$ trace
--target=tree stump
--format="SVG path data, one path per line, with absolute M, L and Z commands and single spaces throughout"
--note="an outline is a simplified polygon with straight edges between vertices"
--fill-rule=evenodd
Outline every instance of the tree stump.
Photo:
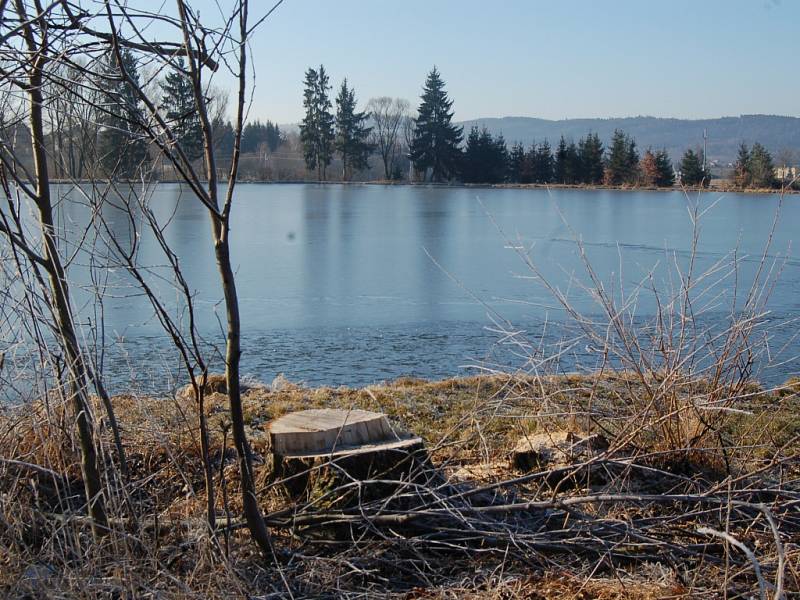
M 381 480 L 359 488 L 353 485 L 352 493 L 336 494 L 336 505 L 351 503 L 355 494 L 363 501 L 367 487 L 370 498 L 387 494 L 403 482 L 411 480 L 427 469 L 428 460 L 422 439 L 392 426 L 383 414 L 359 410 L 315 409 L 290 413 L 273 421 L 270 427 L 270 438 L 274 467 L 273 478 L 283 481 L 283 486 L 294 499 L 316 497 L 351 481 Z

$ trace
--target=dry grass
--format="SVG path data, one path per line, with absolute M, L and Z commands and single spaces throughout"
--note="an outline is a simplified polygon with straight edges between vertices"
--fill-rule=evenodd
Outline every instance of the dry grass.
M 710 522 L 724 529 L 725 511 L 702 506 L 596 502 L 564 512 L 562 526 L 540 523 L 528 534 L 518 515 L 505 522 L 511 543 L 445 542 L 429 532 L 365 531 L 345 540 L 298 527 L 275 526 L 273 538 L 279 569 L 259 555 L 239 524 L 238 464 L 230 447 L 222 456 L 222 441 L 229 443 L 225 394 L 210 388 L 207 407 L 218 490 L 217 509 L 223 528 L 212 540 L 204 526 L 203 476 L 195 404 L 179 393 L 173 399 L 123 396 L 114 399 L 132 470 L 129 482 L 108 481 L 109 495 L 120 525 L 99 545 L 92 542 L 82 512 L 79 460 L 68 417 L 56 406 L 37 405 L 5 413 L 0 421 L 3 493 L 0 499 L 0 586 L 11 597 L 284 597 L 289 589 L 295 597 L 500 598 L 622 598 L 713 597 L 727 577 L 730 593 L 752 591 L 755 579 L 735 555 L 726 569 L 724 561 L 648 552 L 635 545 L 618 553 L 576 555 L 573 543 L 592 545 L 602 528 L 581 542 L 581 519 L 598 519 L 598 523 L 658 521 L 651 534 L 668 544 L 661 526 L 693 536 L 695 523 Z M 800 499 L 797 461 L 800 399 L 789 385 L 776 394 L 753 389 L 738 405 L 748 413 L 732 412 L 716 431 L 719 443 L 667 451 L 658 427 L 643 421 L 633 437 L 627 425 L 641 405 L 636 377 L 625 373 L 602 376 L 570 375 L 541 378 L 504 375 L 472 377 L 433 382 L 409 379 L 367 388 L 307 388 L 280 381 L 274 390 L 254 385 L 243 394 L 248 431 L 259 458 L 256 474 L 262 506 L 268 517 L 290 508 L 299 516 L 320 510 L 313 505 L 292 504 L 272 480 L 267 429 L 270 420 L 292 410 L 316 407 L 366 408 L 387 413 L 394 422 L 423 436 L 440 473 L 459 489 L 510 482 L 495 489 L 504 504 L 514 500 L 578 497 L 594 493 L 707 493 L 719 487 L 778 487 Z M 649 471 L 603 465 L 605 477 L 568 479 L 540 477 L 514 483 L 521 474 L 510 463 L 510 452 L 521 436 L 542 431 L 601 433 L 611 441 L 608 457 L 636 463 Z M 776 567 L 769 528 L 750 512 L 751 527 L 736 534 L 762 554 L 762 569 L 772 578 Z M 800 591 L 798 548 L 785 536 L 786 587 Z M 760 499 L 772 506 L 784 525 L 797 528 L 796 502 L 786 512 L 775 495 Z M 707 391 L 700 381 L 676 391 L 688 405 Z M 7 462 L 11 459 L 52 469 L 53 475 Z M 740 521 L 727 515 L 732 531 L 739 531 Z M 230 515 L 236 527 L 225 533 L 226 515 Z M 688 522 L 676 510 L 695 514 Z M 718 553 L 718 543 L 704 552 Z

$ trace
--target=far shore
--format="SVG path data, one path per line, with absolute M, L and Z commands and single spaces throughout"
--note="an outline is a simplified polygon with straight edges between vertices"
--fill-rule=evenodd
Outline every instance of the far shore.
M 522 190 L 537 189 L 560 189 L 594 191 L 651 192 L 691 192 L 753 194 L 800 194 L 800 189 L 784 188 L 763 188 L 741 189 L 724 185 L 714 185 L 704 188 L 696 186 L 682 187 L 678 186 L 668 187 L 622 185 L 618 186 L 579 184 L 563 184 L 511 183 L 489 184 L 450 182 L 417 182 L 386 180 L 339 181 L 335 180 L 305 180 L 301 179 L 289 180 L 239 179 L 236 183 L 243 184 L 294 184 L 370 186 L 402 186 L 432 188 L 498 189 L 518 189 Z M 97 182 L 98 180 L 51 179 L 52 183 L 61 184 L 79 184 Z M 147 182 L 151 183 L 180 184 L 182 180 L 165 178 Z M 142 183 L 137 180 L 130 183 Z M 221 178 L 220 183 L 225 183 Z

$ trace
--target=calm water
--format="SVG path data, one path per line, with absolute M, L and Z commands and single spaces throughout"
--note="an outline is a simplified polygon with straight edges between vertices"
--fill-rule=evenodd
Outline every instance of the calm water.
M 710 193 L 688 199 L 682 194 L 562 190 L 558 191 L 325 185 L 250 185 L 239 185 L 233 215 L 233 256 L 237 269 L 244 335 L 243 372 L 268 383 L 277 373 L 312 384 L 361 385 L 405 375 L 440 377 L 468 373 L 475 365 L 498 362 L 514 367 L 524 360 L 498 343 L 500 335 L 493 330 L 493 319 L 501 318 L 526 331 L 532 343 L 554 343 L 564 335 L 558 326 L 566 317 L 519 257 L 514 247 L 525 247 L 542 274 L 566 293 L 580 311 L 597 315 L 597 306 L 579 286 L 588 281 L 574 241 L 580 238 L 598 275 L 609 288 L 622 286 L 629 295 L 649 270 L 658 289 L 667 289 L 676 268 L 686 269 L 692 248 L 692 227 L 687 208 L 694 201 L 709 209 L 702 219 L 696 266 L 698 273 L 738 254 L 740 273 L 698 299 L 698 323 L 722 323 L 730 308 L 735 281 L 743 290 L 754 277 L 778 204 L 777 196 Z M 177 364 L 147 303 L 130 289 L 122 272 L 110 271 L 104 322 L 109 348 L 104 364 L 116 390 L 136 385 L 166 389 L 173 383 L 163 372 Z M 209 343 L 223 343 L 217 317 L 223 318 L 207 217 L 187 190 L 175 185 L 161 185 L 153 191 L 151 203 L 195 293 L 201 327 Z M 770 360 L 760 362 L 759 379 L 779 382 L 800 370 L 793 318 L 800 314 L 800 263 L 791 257 L 791 246 L 800 225 L 800 196 L 784 198 L 768 261 L 777 260 L 783 271 L 771 294 Z M 592 367 L 597 359 L 588 344 L 578 344 L 561 359 L 561 368 Z M 151 236 L 142 235 L 139 260 L 158 269 L 165 262 Z M 87 220 L 84 208 L 66 202 L 61 214 L 66 227 L 75 231 Z M 652 294 L 642 293 L 637 302 L 636 317 L 643 322 L 656 310 Z M 128 235 L 127 222 L 111 207 L 105 215 L 120 236 Z M 175 296 L 163 282 L 158 286 L 168 303 Z M 76 290 L 80 303 L 91 297 Z M 711 282 L 729 272 L 720 268 Z

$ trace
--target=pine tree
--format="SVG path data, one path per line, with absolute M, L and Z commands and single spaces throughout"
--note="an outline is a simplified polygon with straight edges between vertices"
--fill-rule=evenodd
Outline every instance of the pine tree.
M 614 132 L 608 154 L 604 177 L 604 184 L 609 185 L 636 184 L 638 176 L 638 166 L 639 160 L 635 141 L 621 130 L 617 129 Z
M 586 138 L 579 141 L 578 150 L 580 169 L 580 181 L 587 184 L 594 185 L 602 183 L 604 175 L 604 167 L 603 160 L 604 148 L 598 134 L 593 134 L 589 133 Z
M 285 142 L 285 138 L 278 125 L 268 120 L 265 126 L 265 137 L 264 139 L 270 152 L 274 152 Z
M 463 129 L 451 123 L 453 115 L 452 109 L 453 101 L 449 99 L 438 70 L 434 67 L 427 77 L 423 90 L 415 124 L 414 136 L 411 143 L 410 156 L 416 170 L 424 173 L 430 168 L 432 181 L 440 181 L 451 178 L 457 173 L 462 155 L 459 147 L 463 137 Z
M 635 141 L 632 137 L 628 137 L 627 158 L 626 164 L 627 170 L 625 182 L 630 185 L 636 185 L 639 183 L 641 175 L 639 167 L 640 163 L 640 160 Z
M 554 161 L 550 143 L 546 140 L 537 147 L 535 154 L 533 174 L 533 179 L 535 183 L 546 184 L 553 182 L 554 172 Z
M 267 119 L 266 124 L 258 120 L 246 123 L 242 133 L 241 149 L 242 153 L 255 153 L 260 151 L 262 144 L 265 144 L 267 149 L 273 153 L 284 141 L 283 135 L 278 126 Z
M 213 134 L 215 155 L 224 160 L 229 160 L 233 153 L 235 138 L 235 133 L 232 125 L 230 121 L 219 120 L 212 123 L 212 128 Z
M 174 132 L 178 144 L 188 159 L 192 161 L 200 158 L 203 154 L 203 139 L 201 123 L 196 110 L 194 94 L 191 81 L 186 72 L 183 58 L 179 56 L 176 68 L 165 76 L 164 80 L 160 85 L 163 92 L 161 108 L 165 113 L 165 119 Z
M 538 167 L 537 145 L 534 139 L 525 154 L 522 168 L 520 182 L 526 184 L 533 183 L 537 175 Z
M 509 156 L 508 163 L 508 173 L 507 177 L 510 182 L 515 183 L 521 183 L 522 179 L 522 173 L 524 168 L 525 156 L 524 146 L 518 142 L 512 146 Z
M 304 106 L 306 114 L 300 125 L 300 135 L 303 146 L 305 161 L 308 169 L 317 169 L 318 180 L 324 180 L 326 176 L 326 170 L 332 160 L 334 149 L 334 118 L 331 112 L 332 107 L 328 92 L 331 88 L 329 84 L 329 78 L 321 64 L 319 71 L 309 68 L 305 73 Z
M 772 188 L 776 186 L 777 182 L 773 160 L 771 155 L 764 146 L 757 142 L 752 146 L 748 163 L 750 178 L 750 182 L 752 187 L 761 189 L 766 188 Z
M 504 136 L 500 133 L 494 140 L 493 145 L 493 150 L 491 158 L 490 178 L 489 183 L 501 183 L 506 181 L 508 169 L 509 154 Z
M 564 183 L 569 184 L 574 184 L 580 182 L 581 163 L 577 146 L 574 142 L 570 142 L 566 150 L 564 173 L 565 178 Z
M 505 180 L 508 167 L 508 153 L 503 135 L 494 138 L 486 127 L 479 131 L 478 126 L 473 126 L 468 135 L 461 163 L 461 179 L 467 183 L 500 183 Z
M 738 152 L 737 159 L 734 166 L 734 181 L 736 186 L 743 189 L 749 187 L 751 181 L 750 166 L 750 152 L 746 144 L 743 141 L 740 145 Z
M 666 149 L 662 149 L 656 152 L 655 156 L 657 176 L 656 178 L 655 185 L 659 187 L 672 187 L 675 183 L 674 169 Z
M 369 115 L 365 112 L 356 112 L 356 99 L 354 89 L 347 86 L 346 78 L 343 82 L 336 100 L 337 109 L 336 118 L 336 132 L 335 147 L 342 157 L 343 169 L 342 178 L 347 181 L 354 171 L 368 168 L 368 158 L 373 146 L 368 142 L 368 137 L 373 128 L 365 126 Z
M 135 58 L 129 50 L 123 49 L 121 53 L 122 63 L 121 68 L 115 53 L 110 52 L 106 55 L 102 68 L 103 82 L 99 87 L 103 90 L 98 117 L 100 127 L 98 135 L 98 153 L 101 166 L 106 176 L 131 179 L 148 160 L 148 147 L 147 142 L 141 131 L 142 114 L 141 103 L 133 89 L 140 84 Z M 122 76 L 123 68 L 127 78 L 132 80 L 133 86 Z
M 568 147 L 564 136 L 562 135 L 556 150 L 554 160 L 554 179 L 555 183 L 563 184 L 567 183 L 568 157 Z
M 682 158 L 680 167 L 681 173 L 681 184 L 687 186 L 707 186 L 708 182 L 703 169 L 703 165 L 702 152 L 695 153 L 692 149 L 687 149 Z

